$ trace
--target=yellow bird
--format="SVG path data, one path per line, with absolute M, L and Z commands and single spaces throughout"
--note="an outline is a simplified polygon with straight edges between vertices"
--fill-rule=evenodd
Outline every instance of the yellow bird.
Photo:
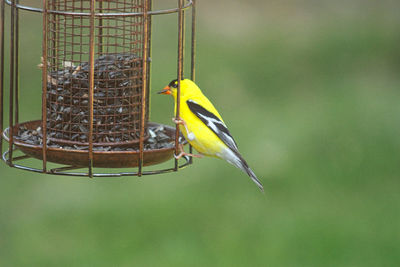
M 173 118 L 173 121 L 179 125 L 180 130 L 186 139 L 201 155 L 196 155 L 185 153 L 181 145 L 181 154 L 174 156 L 177 158 L 187 155 L 188 156 L 202 157 L 204 155 L 223 159 L 245 172 L 255 182 L 259 188 L 263 191 L 263 186 L 241 155 L 238 150 L 237 145 L 226 126 L 222 118 L 211 102 L 207 98 L 193 81 L 186 79 L 180 81 L 180 118 L 177 119 Z M 173 80 L 163 90 L 157 93 L 171 95 L 174 99 L 176 113 L 177 99 L 177 80 Z

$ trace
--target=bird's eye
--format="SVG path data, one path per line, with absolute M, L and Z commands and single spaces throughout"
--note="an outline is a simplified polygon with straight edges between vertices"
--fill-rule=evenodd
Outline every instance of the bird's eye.
M 175 83 L 171 86 L 174 88 L 177 88 L 177 83 Z

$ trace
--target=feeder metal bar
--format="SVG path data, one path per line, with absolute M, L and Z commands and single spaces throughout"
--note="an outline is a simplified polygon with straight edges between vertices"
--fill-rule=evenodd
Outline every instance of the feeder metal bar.
M 182 0 L 178 0 L 179 11 L 178 14 L 178 51 L 177 74 L 177 92 L 176 115 L 175 117 L 177 121 L 180 117 L 180 102 L 181 84 L 183 64 L 183 41 L 182 37 L 183 31 L 183 19 Z M 178 155 L 179 149 L 179 124 L 176 124 L 175 141 L 175 155 Z M 178 169 L 178 159 L 175 158 L 175 163 L 174 170 L 177 171 Z
M 62 167 L 50 169 L 50 172 L 53 173 L 61 172 L 63 171 L 77 169 L 81 168 L 83 167 L 75 166 L 64 166 Z
M 98 38 L 97 36 L 98 42 L 98 53 L 101 55 L 103 52 L 103 19 L 101 16 L 98 20 Z M 103 10 L 103 1 L 99 1 L 98 4 L 98 8 L 101 13 Z
M 0 36 L 1 40 L 0 49 L 0 58 L 1 62 L 0 69 L 0 135 L 0 153 L 2 152 L 3 148 L 3 138 L 2 138 L 4 123 L 3 125 L 4 109 L 4 79 L 4 21 L 5 13 L 4 15 L 5 6 L 5 2 L 1 0 L 1 15 Z
M 152 46 L 151 38 L 152 30 L 152 17 L 148 15 L 147 17 L 148 23 L 148 42 L 147 69 L 147 100 L 146 104 L 147 112 L 147 116 L 146 121 L 149 121 L 150 117 L 150 112 L 151 112 L 150 108 L 151 104 L 151 96 L 150 92 L 151 84 L 151 66 Z M 152 9 L 152 0 L 149 0 L 148 7 L 148 8 L 149 13 Z
M 195 30 L 196 18 L 196 0 L 193 0 L 192 7 L 192 11 L 191 30 L 191 79 L 194 83 L 195 81 L 195 63 L 196 51 L 196 34 Z M 192 145 L 189 144 L 189 153 L 191 154 L 193 153 L 193 149 Z M 194 163 L 193 162 L 193 157 L 190 157 L 190 164 Z
M 89 47 L 90 45 L 89 52 L 89 64 L 90 68 L 89 73 L 89 99 L 88 103 L 89 107 L 89 132 L 88 137 L 89 147 L 88 151 L 89 155 L 89 177 L 93 178 L 93 112 L 94 106 L 93 108 L 94 88 L 94 50 L 95 28 L 95 0 L 90 0 L 90 34 Z
M 44 11 L 43 16 L 43 30 L 42 56 L 43 60 L 42 65 L 42 146 L 43 168 L 43 172 L 46 173 L 47 165 L 47 108 L 46 110 L 47 102 L 47 70 L 48 66 L 47 61 L 47 14 L 48 16 L 47 9 L 46 0 L 43 0 Z M 14 127 L 10 126 L 10 130 Z
M 186 29 L 185 24 L 185 12 L 186 11 L 182 10 L 181 17 L 181 24 L 182 26 L 181 33 L 182 45 L 181 51 L 182 55 L 182 61 L 185 53 L 185 33 Z M 181 70 L 181 79 L 184 79 L 184 68 L 182 63 Z
M 15 99 L 15 114 L 14 123 L 18 124 L 19 122 L 19 12 L 17 8 L 15 10 L 15 76 L 14 74 L 15 82 Z M 15 0 L 18 2 L 19 4 L 19 0 Z
M 56 31 L 58 24 L 58 17 L 54 14 L 52 14 L 52 20 L 51 18 L 52 23 L 51 28 L 55 30 L 53 34 L 54 38 L 51 38 L 52 43 L 52 47 L 57 47 L 57 40 L 56 35 L 57 29 Z M 53 50 L 54 56 L 52 57 L 52 61 L 51 65 L 56 65 L 56 61 L 57 55 L 56 53 L 58 52 L 56 49 L 54 52 Z M 52 0 L 52 8 L 55 9 L 56 7 L 56 0 Z M 58 4 L 60 4 L 59 2 Z
M 12 1 L 11 12 L 11 23 L 10 36 L 11 34 L 10 43 L 10 79 L 9 86 L 10 88 L 9 93 L 10 91 L 9 98 L 9 125 L 11 126 L 13 125 L 14 103 L 14 57 L 15 53 L 14 49 L 15 35 L 15 0 Z M 9 165 L 12 166 L 12 160 L 13 146 L 14 140 L 13 135 L 13 131 L 12 126 L 10 130 L 9 149 L 10 152 L 9 157 Z
M 111 13 L 95 13 L 95 17 L 122 17 L 139 16 L 143 16 L 143 12 L 125 12 L 117 13 L 113 12 Z M 52 10 L 48 10 L 48 13 L 53 14 L 65 15 L 78 16 L 86 16 L 86 17 L 91 15 L 90 13 L 82 12 L 71 12 Z M 179 8 L 174 8 L 170 9 L 158 10 L 148 12 L 148 15 L 158 15 L 175 13 L 179 12 Z M 23 10 L 41 13 L 43 13 L 43 9 L 17 4 L 16 7 Z M 187 0 L 188 3 L 181 8 L 186 9 L 193 5 L 192 4 L 193 0 Z M 12 0 L 4 0 L 8 5 L 12 5 Z
M 195 81 L 195 68 L 196 50 L 196 28 L 195 30 L 196 24 L 196 0 L 193 0 L 192 9 L 191 31 L 191 79 L 194 83 Z
M 143 37 L 142 72 L 142 84 L 141 105 L 141 109 L 140 132 L 139 153 L 138 176 L 142 175 L 143 158 L 144 146 L 144 140 L 145 122 L 146 116 L 145 111 L 146 113 L 147 85 L 147 60 L 148 38 L 148 14 L 147 16 L 148 1 L 144 0 L 143 24 Z
M 65 167 L 55 168 L 45 172 L 46 174 L 61 175 L 69 176 L 84 177 L 89 177 L 88 173 L 70 172 L 60 172 L 59 170 L 75 169 L 75 166 L 63 166 Z M 43 173 L 43 170 L 31 167 L 24 166 L 17 164 L 10 165 L 9 159 L 6 158 L 9 157 L 9 149 L 2 154 L 2 160 L 8 164 L 12 167 L 28 171 L 39 173 Z M 119 173 L 93 173 L 93 177 L 115 177 L 134 176 L 138 176 L 138 172 L 121 172 Z M 141 175 L 150 175 L 167 173 L 174 172 L 176 168 L 167 168 L 162 170 L 146 171 L 142 172 Z M 182 169 L 190 165 L 189 159 L 188 155 L 183 157 L 187 161 L 177 167 L 180 169 Z M 14 161 L 18 158 L 13 158 Z M 31 156 L 26 156 L 29 158 Z M 82 168 L 84 167 L 79 167 Z

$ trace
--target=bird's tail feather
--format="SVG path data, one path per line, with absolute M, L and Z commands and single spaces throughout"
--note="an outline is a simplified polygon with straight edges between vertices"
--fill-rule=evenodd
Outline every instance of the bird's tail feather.
M 227 159 L 228 162 L 240 169 L 248 175 L 259 188 L 263 193 L 264 191 L 264 189 L 262 184 L 258 179 L 255 174 L 248 165 L 247 163 L 238 151 L 234 151 L 230 149 L 229 150 L 234 153 L 235 159 L 236 160 L 231 160 Z
M 259 188 L 263 193 L 264 191 L 264 189 L 262 184 L 258 179 L 252 170 L 247 166 L 246 168 L 245 166 L 245 170 L 246 172 L 253 181 Z

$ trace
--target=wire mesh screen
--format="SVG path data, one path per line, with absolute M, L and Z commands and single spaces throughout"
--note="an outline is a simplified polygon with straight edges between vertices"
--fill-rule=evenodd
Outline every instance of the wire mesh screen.
M 117 145 L 138 143 L 141 118 L 141 94 L 146 88 L 142 88 L 142 61 L 144 33 L 143 28 L 143 16 L 118 16 L 106 17 L 96 16 L 94 24 L 94 95 L 93 102 L 93 141 L 95 145 Z M 90 65 L 89 61 L 90 41 L 90 16 L 84 16 L 75 13 L 90 13 L 90 0 L 49 0 L 47 9 L 72 13 L 67 14 L 47 13 L 47 62 L 42 64 L 47 64 L 47 121 L 48 135 L 53 142 L 67 144 L 84 146 L 88 144 L 89 120 L 89 81 Z M 95 13 L 143 12 L 144 7 L 143 0 L 97 0 L 95 4 Z M 149 114 L 145 114 L 146 124 Z

